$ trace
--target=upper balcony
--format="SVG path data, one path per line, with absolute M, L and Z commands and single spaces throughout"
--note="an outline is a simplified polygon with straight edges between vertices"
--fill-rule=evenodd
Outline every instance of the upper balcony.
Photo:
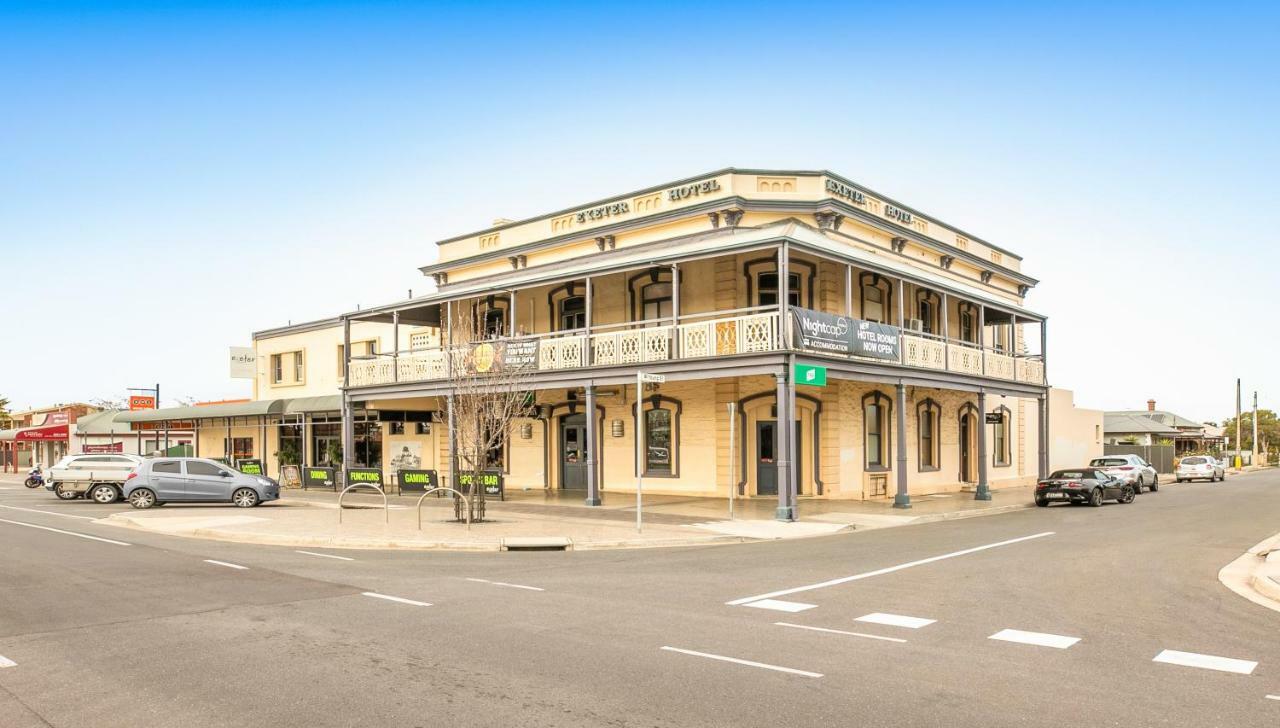
M 508 275 L 452 286 L 432 297 L 344 316 L 347 323 L 371 320 L 434 327 L 441 345 L 401 347 L 398 332 L 391 350 L 349 360 L 348 388 L 358 389 L 444 382 L 460 372 L 470 347 L 489 344 L 484 360 L 540 377 L 577 371 L 599 377 L 628 367 L 704 363 L 707 370 L 726 365 L 722 360 L 793 352 L 805 356 L 937 374 L 939 379 L 978 378 L 1035 387 L 1044 386 L 1044 318 L 1022 308 L 1013 296 L 992 286 L 989 291 L 894 251 L 876 251 L 797 223 L 705 233 L 632 250 L 605 250 L 534 271 L 513 265 Z M 862 347 L 857 332 L 879 340 L 876 346 Z M 824 341 L 810 330 L 837 334 Z M 779 281 L 787 280 L 786 296 L 780 295 Z M 1028 327 L 1038 328 L 1038 336 L 1026 336 Z

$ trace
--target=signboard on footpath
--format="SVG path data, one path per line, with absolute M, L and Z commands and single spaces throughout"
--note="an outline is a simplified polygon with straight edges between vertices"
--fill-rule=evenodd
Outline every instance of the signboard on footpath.
M 486 497 L 496 497 L 500 500 L 505 500 L 504 481 L 502 473 L 497 471 L 485 471 L 480 474 L 480 485 Z M 458 490 L 465 494 L 470 492 L 474 474 L 469 472 L 458 472 Z
M 301 468 L 297 465 L 283 465 L 281 468 L 281 483 L 282 487 L 292 489 L 300 488 L 302 484 L 301 477 Z
M 359 484 L 364 484 L 373 486 L 379 489 L 383 489 L 383 474 L 380 468 L 350 468 L 347 472 L 347 486 Z
M 302 486 L 304 490 L 312 488 L 327 488 L 336 490 L 335 468 L 326 467 L 313 467 L 309 466 L 302 468 Z
M 240 459 L 237 464 L 237 470 L 242 473 L 250 475 L 262 476 L 264 474 L 261 460 L 257 459 Z
M 416 470 L 402 469 L 397 473 L 398 488 L 400 492 L 424 492 L 438 487 L 438 476 L 435 470 Z
M 889 361 L 900 361 L 901 331 L 898 327 L 792 306 L 792 345 L 799 350 L 828 354 L 866 357 Z

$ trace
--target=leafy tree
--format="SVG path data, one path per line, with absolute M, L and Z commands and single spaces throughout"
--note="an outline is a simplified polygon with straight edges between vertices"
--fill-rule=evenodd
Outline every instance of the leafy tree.
M 10 400 L 6 397 L 0 396 L 0 425 L 5 425 L 7 427 L 11 422 L 12 418 L 9 409 Z
M 1273 450 L 1280 446 L 1280 420 L 1273 410 L 1258 409 L 1258 436 L 1263 446 L 1268 449 Z M 1240 437 L 1241 441 L 1240 449 L 1247 450 L 1253 450 L 1253 411 L 1246 411 L 1241 413 L 1240 422 Z M 1223 423 L 1225 433 L 1232 441 L 1231 449 L 1235 449 L 1236 422 L 1234 417 L 1229 417 Z

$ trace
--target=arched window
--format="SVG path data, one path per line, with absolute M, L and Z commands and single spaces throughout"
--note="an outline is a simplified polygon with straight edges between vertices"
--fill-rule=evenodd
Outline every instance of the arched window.
M 994 410 L 1002 416 L 999 424 L 994 425 L 993 450 L 993 465 L 997 467 L 1006 467 L 1011 465 L 1011 411 L 1003 405 Z
M 940 296 L 932 291 L 922 289 L 918 289 L 915 294 L 916 304 L 915 318 L 919 319 L 922 332 L 928 334 L 936 334 L 941 330 L 938 323 L 939 319 Z
M 560 301 L 558 307 L 558 331 L 564 331 L 582 329 L 586 327 L 585 296 L 570 296 Z
M 646 284 L 640 289 L 641 319 L 648 321 L 671 318 L 673 312 L 672 306 L 673 298 L 673 284 L 669 281 L 660 281 Z
M 679 420 L 683 404 L 678 400 L 660 395 L 654 395 L 643 400 L 644 424 L 644 450 L 643 473 L 645 477 L 679 477 Z
M 865 469 L 871 471 L 890 470 L 889 446 L 890 442 L 889 430 L 890 398 L 881 392 L 876 391 L 867 394 L 862 399 L 864 423 L 864 453 Z
M 918 471 L 935 471 L 940 469 L 940 431 L 941 409 L 939 405 L 931 399 L 926 399 L 917 405 L 918 463 Z
M 966 302 L 961 302 L 959 308 L 960 340 L 969 343 L 978 343 L 977 334 L 977 312 L 974 306 Z
M 892 287 L 890 281 L 874 273 L 862 273 L 859 278 L 861 293 L 861 316 L 863 320 L 885 323 L 889 322 L 891 307 L 891 299 Z
M 778 302 L 778 274 L 774 272 L 762 272 L 757 275 L 757 306 L 775 306 Z M 799 307 L 800 301 L 801 278 L 799 273 L 789 273 L 789 305 Z

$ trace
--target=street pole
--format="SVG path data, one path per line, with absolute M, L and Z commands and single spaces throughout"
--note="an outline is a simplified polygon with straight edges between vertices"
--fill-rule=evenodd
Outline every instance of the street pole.
M 1241 381 L 1238 377 L 1237 382 L 1236 413 L 1236 417 L 1235 421 L 1236 427 L 1235 454 L 1234 460 L 1235 468 L 1240 469 L 1242 462 L 1242 454 L 1241 425 L 1240 421 L 1241 415 Z
M 734 498 L 736 489 L 735 472 L 735 418 L 736 403 L 730 401 L 727 405 L 729 420 L 729 519 L 734 520 Z
M 636 529 L 638 534 L 642 533 L 642 476 L 644 465 L 642 450 L 644 439 L 643 424 L 643 388 L 642 373 L 637 370 L 636 383 L 635 419 L 636 459 Z
M 1256 465 L 1259 453 L 1258 432 L 1258 419 L 1257 392 L 1255 391 L 1253 395 L 1252 432 L 1252 464 Z

